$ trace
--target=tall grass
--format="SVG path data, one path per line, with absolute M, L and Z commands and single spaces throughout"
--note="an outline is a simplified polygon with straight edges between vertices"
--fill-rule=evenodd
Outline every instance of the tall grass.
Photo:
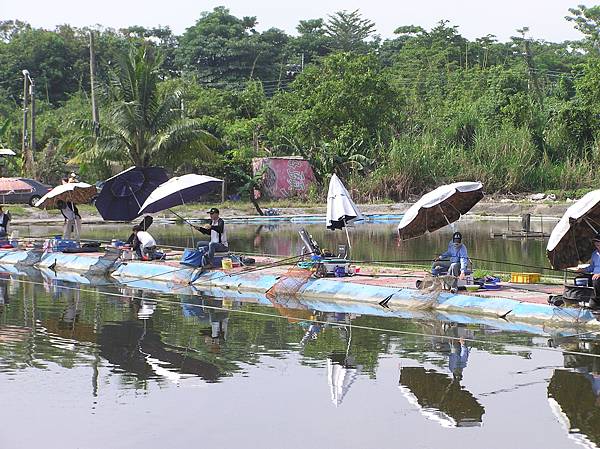
M 567 157 L 564 161 L 553 161 L 536 146 L 529 129 L 525 127 L 519 128 L 507 123 L 495 129 L 479 127 L 466 147 L 457 141 L 455 132 L 440 133 L 436 130 L 427 130 L 418 135 L 404 135 L 392 139 L 386 148 L 379 148 L 378 153 L 387 156 L 369 176 L 355 175 L 350 183 L 357 201 L 372 202 L 386 199 L 405 200 L 412 195 L 419 195 L 440 185 L 451 182 L 469 180 L 482 182 L 487 193 L 501 193 L 534 192 L 550 190 L 570 191 L 595 187 L 598 179 L 596 173 L 600 163 L 600 149 L 597 144 L 586 156 L 575 159 Z

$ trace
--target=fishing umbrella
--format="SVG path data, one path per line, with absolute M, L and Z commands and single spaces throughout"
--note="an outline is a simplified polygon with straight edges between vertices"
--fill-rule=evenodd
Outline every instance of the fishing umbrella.
M 478 202 L 483 198 L 483 185 L 479 182 L 458 182 L 441 186 L 426 194 L 407 210 L 398 226 L 398 232 L 400 239 L 404 240 L 420 236 L 428 232 L 432 232 L 458 220 L 460 216 L 466 213 Z
M 74 204 L 84 204 L 89 202 L 97 193 L 96 187 L 83 182 L 79 182 L 75 183 L 66 183 L 53 188 L 39 200 L 35 203 L 35 207 L 47 209 L 57 207 L 57 203 L 60 199 L 65 202 L 70 202 Z
M 326 224 L 327 229 L 333 230 L 345 228 L 349 248 L 351 249 L 351 244 L 347 228 L 347 225 L 363 218 L 362 214 L 351 198 L 346 188 L 336 174 L 333 174 L 330 180 L 329 186 L 327 203 Z
M 176 206 L 181 205 L 198 200 L 202 196 L 214 190 L 222 185 L 223 181 L 219 179 L 204 175 L 189 174 L 178 177 L 173 177 L 159 186 L 151 193 L 140 208 L 138 214 L 139 215 L 146 213 L 154 213 L 169 209 Z
M 131 167 L 126 170 L 110 178 L 105 181 L 95 203 L 95 205 L 104 220 L 126 221 L 130 221 L 137 217 L 141 206 L 151 193 L 160 185 L 168 180 L 168 176 L 164 168 L 160 167 Z
M 563 269 L 575 266 L 590 259 L 594 246 L 591 240 L 600 230 L 600 189 L 588 193 L 569 207 L 551 233 L 547 246 L 547 256 L 554 269 Z

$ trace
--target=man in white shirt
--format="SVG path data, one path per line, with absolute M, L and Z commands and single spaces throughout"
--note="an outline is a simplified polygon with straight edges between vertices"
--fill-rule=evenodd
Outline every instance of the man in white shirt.
M 81 217 L 77 208 L 76 205 L 71 202 L 66 202 L 62 200 L 58 200 L 56 204 L 58 208 L 63 216 L 65 220 L 63 228 L 63 239 L 70 239 L 73 232 L 74 232 L 77 240 L 81 239 L 80 238 L 81 226 Z
M 203 266 L 212 266 L 215 252 L 224 252 L 229 251 L 226 233 L 224 227 L 224 223 L 223 219 L 219 217 L 219 210 L 214 207 L 208 211 L 210 218 L 210 224 L 204 227 L 200 227 L 194 226 L 198 231 L 206 235 L 210 235 L 210 241 L 200 241 L 198 244 L 198 250 L 202 249 L 206 252 L 203 258 Z
M 147 231 L 143 231 L 139 225 L 137 225 L 132 228 L 135 235 L 133 243 L 133 248 L 139 258 L 143 260 L 153 260 L 155 254 L 156 248 L 156 242 L 154 238 Z

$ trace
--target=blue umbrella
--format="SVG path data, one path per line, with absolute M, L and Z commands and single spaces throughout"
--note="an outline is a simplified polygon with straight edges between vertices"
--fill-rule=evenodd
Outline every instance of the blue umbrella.
M 164 168 L 158 167 L 132 167 L 106 180 L 98 197 L 95 204 L 103 219 L 105 220 L 126 221 L 130 221 L 139 216 L 139 211 L 141 206 L 152 192 L 161 184 L 167 181 L 168 177 Z

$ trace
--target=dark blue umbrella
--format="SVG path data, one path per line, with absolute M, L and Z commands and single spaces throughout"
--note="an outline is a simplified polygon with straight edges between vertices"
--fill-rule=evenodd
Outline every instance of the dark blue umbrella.
M 102 217 L 104 220 L 125 221 L 131 221 L 140 215 L 139 212 L 141 206 L 152 192 L 161 184 L 167 181 L 168 177 L 164 168 L 158 167 L 132 167 L 106 180 L 98 197 L 95 204 Z

